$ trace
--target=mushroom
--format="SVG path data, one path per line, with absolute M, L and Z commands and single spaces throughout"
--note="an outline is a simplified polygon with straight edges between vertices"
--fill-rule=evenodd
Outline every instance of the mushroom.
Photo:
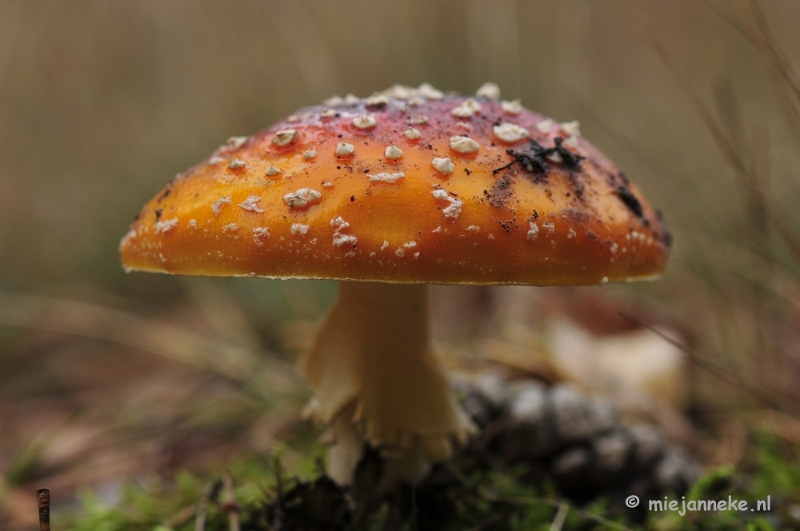
M 422 477 L 431 463 L 446 461 L 474 430 L 450 393 L 445 369 L 432 344 L 428 316 L 428 284 L 594 285 L 656 278 L 664 271 L 671 239 L 661 217 L 620 170 L 581 136 L 576 122 L 560 124 L 514 104 L 481 94 L 468 98 L 439 92 L 426 84 L 419 89 L 395 86 L 382 94 L 381 105 L 370 105 L 367 100 L 331 98 L 326 106 L 310 107 L 246 139 L 238 137 L 221 146 L 210 158 L 179 176 L 145 206 L 120 244 L 125 269 L 191 275 L 332 279 L 341 280 L 338 299 L 322 324 L 300 368 L 314 394 L 305 413 L 329 429 L 329 473 L 340 485 L 349 483 L 366 441 L 387 456 L 387 477 L 412 483 Z M 415 121 L 412 135 L 408 126 L 409 110 L 428 119 Z

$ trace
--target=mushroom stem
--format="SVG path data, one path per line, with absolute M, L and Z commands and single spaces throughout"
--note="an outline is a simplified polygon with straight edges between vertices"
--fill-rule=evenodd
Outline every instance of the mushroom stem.
M 463 444 L 473 428 L 466 416 L 458 407 L 451 394 L 444 367 L 431 342 L 428 315 L 428 291 L 426 285 L 355 282 L 341 282 L 338 299 L 320 328 L 310 351 L 301 364 L 301 370 L 316 395 L 306 410 L 313 419 L 329 427 L 334 441 L 330 454 L 329 473 L 340 484 L 350 483 L 365 441 L 381 450 L 388 461 L 387 468 L 398 480 L 412 482 L 420 480 L 431 463 L 449 459 L 454 445 Z

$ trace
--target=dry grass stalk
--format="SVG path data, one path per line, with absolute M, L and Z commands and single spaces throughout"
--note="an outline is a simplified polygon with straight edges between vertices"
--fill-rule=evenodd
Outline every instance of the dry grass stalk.
M 186 328 L 154 319 L 143 318 L 123 311 L 93 303 L 25 294 L 0 293 L 0 325 L 54 332 L 110 342 L 155 354 L 206 370 L 231 382 L 241 390 L 262 401 L 271 401 L 273 393 L 291 395 L 300 393 L 300 386 L 291 368 L 272 358 L 215 338 L 210 339 Z
M 50 531 L 50 493 L 49 489 L 39 489 L 37 492 L 38 505 L 39 515 L 40 531 Z

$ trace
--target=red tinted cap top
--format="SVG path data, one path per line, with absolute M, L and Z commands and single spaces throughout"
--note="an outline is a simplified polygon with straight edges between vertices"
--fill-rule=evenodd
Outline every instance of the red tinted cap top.
M 324 106 L 306 108 L 254 136 L 233 138 L 203 162 L 176 178 L 144 207 L 121 244 L 122 262 L 129 269 L 196 275 L 238 275 L 289 278 L 352 279 L 401 282 L 573 285 L 654 278 L 664 270 L 671 241 L 665 225 L 637 188 L 603 154 L 581 136 L 577 122 L 559 123 L 524 108 L 517 102 L 500 101 L 496 87 L 486 85 L 473 97 L 446 95 L 425 84 L 417 89 L 397 86 L 362 100 L 351 96 L 331 99 Z

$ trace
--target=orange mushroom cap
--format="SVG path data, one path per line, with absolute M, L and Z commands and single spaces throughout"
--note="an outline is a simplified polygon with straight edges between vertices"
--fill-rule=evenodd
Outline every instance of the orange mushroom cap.
M 560 124 L 519 106 L 518 102 L 502 102 L 487 96 L 444 95 L 430 88 L 397 87 L 365 99 L 328 100 L 328 105 L 307 108 L 251 137 L 232 138 L 209 158 L 176 178 L 145 206 L 120 244 L 125 269 L 194 275 L 367 280 L 395 282 L 560 285 L 594 284 L 652 278 L 664 271 L 670 246 L 670 236 L 658 212 L 603 154 L 580 136 L 576 122 Z

